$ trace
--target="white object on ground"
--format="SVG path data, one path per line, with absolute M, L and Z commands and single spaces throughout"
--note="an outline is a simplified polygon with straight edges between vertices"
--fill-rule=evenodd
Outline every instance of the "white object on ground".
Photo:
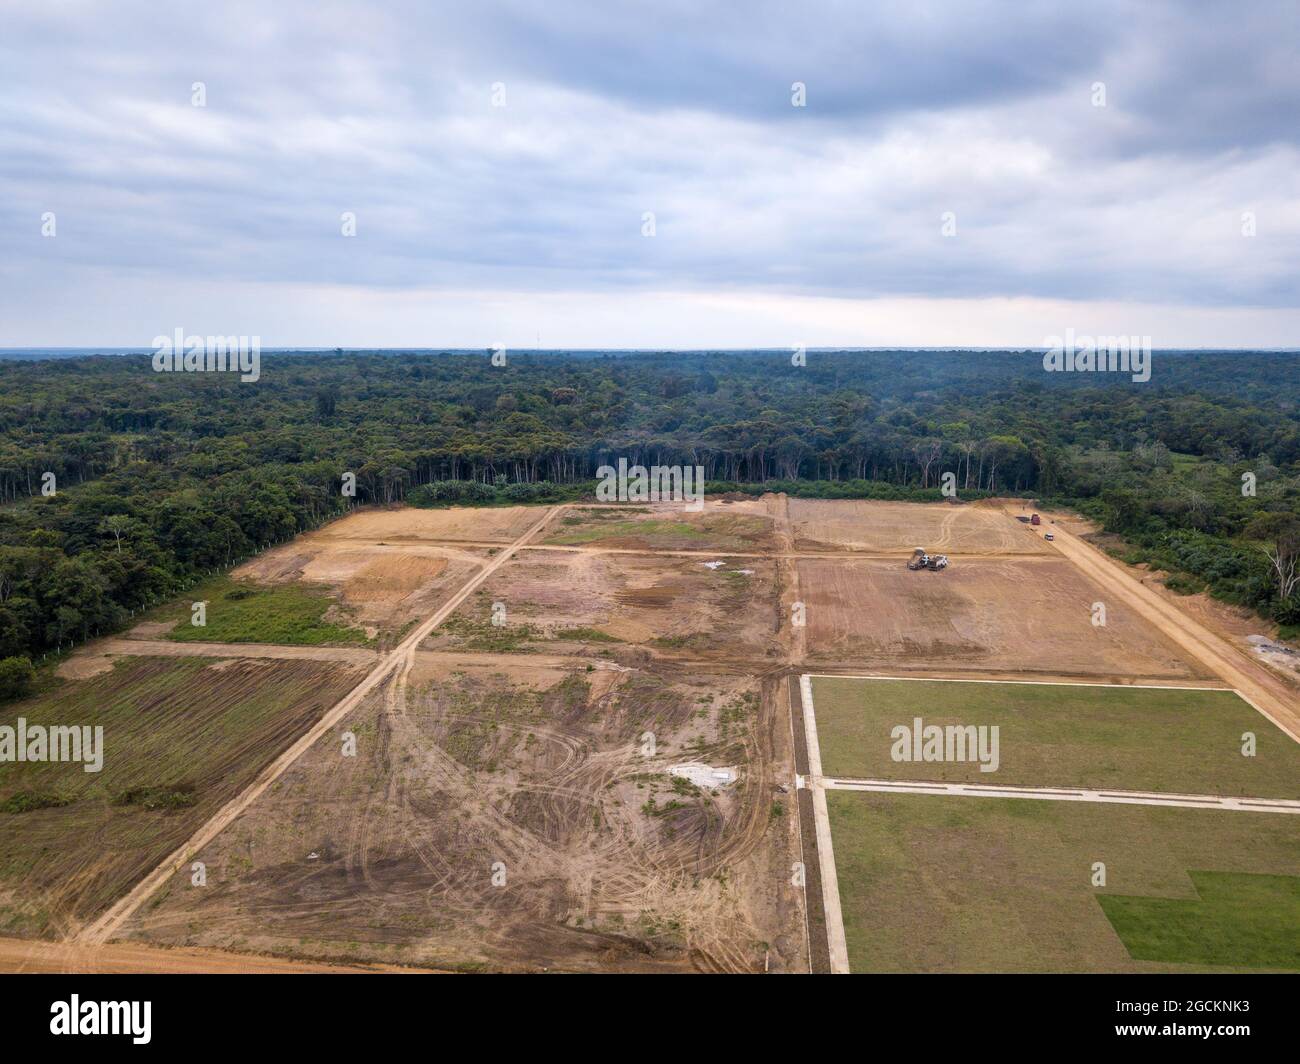
M 675 765 L 669 767 L 669 774 L 675 777 L 683 778 L 697 786 L 710 789 L 715 789 L 728 785 L 737 779 L 737 771 L 735 766 L 717 768 L 700 762 L 688 762 Z

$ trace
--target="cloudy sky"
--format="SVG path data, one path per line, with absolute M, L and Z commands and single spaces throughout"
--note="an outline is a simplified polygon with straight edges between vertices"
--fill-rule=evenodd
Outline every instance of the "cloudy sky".
M 496 0 L 475 3 L 183 2 L 4 0 L 0 10 L 0 344 L 148 346 L 159 333 L 259 334 L 265 346 L 656 347 L 830 345 L 1036 345 L 1067 330 L 1151 335 L 1156 346 L 1300 345 L 1300 3 L 911 3 Z

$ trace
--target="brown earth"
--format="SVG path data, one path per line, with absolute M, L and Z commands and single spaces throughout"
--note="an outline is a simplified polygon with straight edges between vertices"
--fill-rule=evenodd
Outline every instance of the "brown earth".
M 440 546 L 419 538 L 408 538 L 382 544 L 356 537 L 381 517 L 389 527 L 402 527 L 397 518 L 406 511 L 356 514 L 262 554 L 233 570 L 233 577 L 270 585 L 300 582 L 328 587 L 342 608 L 339 619 L 365 627 L 372 634 L 390 636 L 412 621 L 428 615 L 486 562 L 486 551 L 456 546 Z M 423 530 L 424 524 L 414 520 L 413 527 Z M 408 511 L 418 516 L 431 511 Z M 528 511 L 536 521 L 538 512 Z M 328 612 L 325 619 L 336 619 Z
M 1109 598 L 1065 559 L 1035 558 L 1022 561 L 959 559 L 943 572 L 908 571 L 902 560 L 802 560 L 797 565 L 807 609 L 809 656 L 812 661 L 917 667 L 1015 671 L 1029 676 L 1044 672 L 1082 676 L 1166 679 L 1209 676 L 1141 617 Z M 1105 627 L 1092 625 L 1092 604 L 1104 600 L 1108 603 Z
M 1043 542 L 1028 529 L 995 508 L 976 504 L 934 503 L 930 504 L 845 500 L 790 499 L 789 504 L 795 547 L 800 550 L 839 549 L 909 554 L 918 546 L 930 553 L 973 555 L 988 554 L 1047 554 Z
M 378 964 L 348 965 L 298 961 L 272 957 L 201 949 L 164 949 L 133 943 L 115 943 L 99 946 L 88 946 L 79 943 L 0 938 L 0 973 L 49 974 L 345 974 L 353 973 L 434 974 L 431 970 Z
M 703 550 L 769 552 L 773 547 L 775 495 L 735 502 L 708 500 L 697 513 L 682 503 L 616 506 L 574 506 L 562 511 L 539 539 L 540 543 L 556 545 L 575 544 L 590 546 L 644 550 Z
M 497 507 L 429 509 L 408 508 L 359 510 L 346 518 L 332 523 L 309 535 L 326 540 L 361 540 L 373 544 L 383 542 L 401 544 L 466 540 L 496 540 L 505 545 L 516 539 L 548 509 L 544 506 Z M 296 543 L 310 537 L 303 536 Z
M 672 971 L 694 968 L 749 971 L 798 965 L 802 944 L 793 894 L 781 889 L 790 853 L 788 832 L 769 830 L 773 794 L 771 701 L 752 678 L 701 675 L 698 669 L 636 670 L 570 661 L 564 667 L 540 666 L 528 657 L 457 661 L 454 655 L 419 655 L 416 667 L 367 699 L 346 725 L 359 738 L 356 758 L 341 758 L 338 736 L 325 737 L 200 855 L 210 868 L 208 888 L 192 889 L 182 874 L 128 925 L 128 933 L 150 941 L 326 957 L 397 961 L 463 969 Z M 687 758 L 744 766 L 739 783 L 717 794 L 678 793 L 664 772 L 668 764 Z M 652 755 L 642 746 L 647 730 L 656 736 Z
M 396 653 L 380 658 L 366 681 L 300 738 L 271 781 L 195 840 L 210 876 L 202 890 L 164 865 L 153 896 L 139 884 L 112 933 L 188 949 L 212 947 L 332 961 L 391 962 L 470 970 L 713 971 L 808 970 L 803 892 L 789 878 L 800 851 L 793 760 L 783 672 L 802 668 L 941 675 L 1218 684 L 1213 665 L 1177 639 L 1169 615 L 1158 624 L 996 506 L 829 502 L 769 497 L 709 504 L 692 525 L 645 507 L 646 529 L 542 550 L 541 536 L 565 537 L 629 519 L 595 516 L 596 507 L 364 511 L 263 555 L 244 568 L 257 580 L 314 580 L 379 624 L 420 623 Z M 740 780 L 722 793 L 680 793 L 664 770 L 679 759 L 740 766 Z M 909 573 L 901 563 L 915 545 L 954 556 L 942 573 Z M 100 669 L 117 651 L 90 652 L 78 669 Z M 1091 626 L 1091 605 L 1107 601 L 1107 627 Z M 357 756 L 340 756 L 344 731 L 356 736 Z M 807 627 L 790 623 L 798 604 L 806 606 Z M 497 602 L 506 606 L 505 626 L 490 623 Z M 794 558 L 814 549 L 845 557 Z M 654 734 L 654 754 L 642 754 L 645 733 Z M 495 863 L 504 864 L 504 883 L 491 881 Z
M 97 725 L 103 728 L 102 765 L 95 773 L 72 761 L 7 764 L 0 776 L 0 803 L 17 801 L 24 795 L 39 795 L 43 802 L 24 811 L 0 810 L 0 932 L 28 936 L 74 933 L 114 902 L 249 781 L 364 673 L 361 667 L 340 662 L 231 660 L 214 662 L 197 658 L 127 657 L 106 672 L 3 707 L 0 722 L 11 726 L 20 715 L 31 725 Z
M 510 650 L 554 652 L 566 645 L 576 650 L 603 649 L 613 654 L 619 647 L 643 645 L 661 655 L 750 661 L 780 658 L 779 607 L 774 562 L 754 559 L 733 560 L 711 570 L 703 559 L 590 553 L 521 552 L 494 574 L 425 645 L 432 649 Z M 491 624 L 494 603 L 505 607 L 505 624 L 498 627 Z

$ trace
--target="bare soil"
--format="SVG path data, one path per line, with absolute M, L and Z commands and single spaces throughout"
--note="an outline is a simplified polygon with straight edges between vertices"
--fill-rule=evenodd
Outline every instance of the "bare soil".
M 324 738 L 201 855 L 210 869 L 207 889 L 190 889 L 183 876 L 133 919 L 129 933 L 149 941 L 348 959 L 386 960 L 454 968 L 668 971 L 688 969 L 753 971 L 796 964 L 803 948 L 794 893 L 782 889 L 790 851 L 785 822 L 771 813 L 774 789 L 771 703 L 755 680 L 666 667 L 640 670 L 570 662 L 562 669 L 515 657 L 459 662 L 451 655 L 420 655 L 415 669 L 369 698 L 346 725 L 358 738 L 358 757 L 342 758 L 337 735 Z M 738 784 L 719 792 L 680 793 L 666 774 L 667 765 L 686 756 L 743 766 Z
M 429 648 L 558 652 L 566 647 L 575 652 L 646 647 L 657 655 L 740 661 L 780 659 L 780 612 L 775 563 L 760 559 L 721 560 L 723 565 L 711 569 L 703 559 L 591 553 L 520 552 L 492 576 L 426 644 Z M 493 606 L 504 607 L 504 625 L 492 625 Z
M 995 508 L 978 504 L 935 503 L 929 504 L 847 500 L 790 499 L 789 504 L 796 549 L 803 550 L 841 550 L 909 554 L 918 546 L 930 553 L 974 555 L 987 554 L 1045 554 L 1049 550 L 1029 525 L 1023 525 Z
M 797 565 L 807 607 L 809 658 L 815 661 L 1009 671 L 1063 675 L 1165 679 L 1209 676 L 1208 670 L 1197 666 L 1143 619 L 1110 597 L 1104 627 L 1092 625 L 1092 604 L 1108 597 L 1065 559 L 1037 558 L 1022 561 L 959 559 L 943 572 L 908 571 L 902 560 L 801 560 Z
M 422 537 L 427 525 L 420 516 L 444 511 L 409 510 L 358 513 L 258 556 L 234 570 L 234 577 L 271 585 L 302 582 L 329 588 L 339 602 L 338 618 L 327 612 L 326 619 L 358 624 L 373 635 L 388 637 L 433 611 L 487 561 L 486 550 L 433 544 Z M 393 530 L 408 527 L 396 519 L 405 514 L 412 515 L 408 526 L 420 533 L 381 543 L 364 540 L 365 530 L 378 521 Z M 516 507 L 536 520 L 539 512 Z

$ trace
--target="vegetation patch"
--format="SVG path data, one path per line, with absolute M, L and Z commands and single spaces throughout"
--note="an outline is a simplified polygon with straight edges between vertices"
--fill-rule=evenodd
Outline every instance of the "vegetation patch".
M 365 633 L 358 628 L 339 624 L 325 619 L 326 612 L 337 607 L 326 591 L 297 584 L 258 586 L 219 577 L 193 590 L 191 599 L 167 610 L 166 619 L 174 618 L 178 621 L 167 637 L 173 641 L 198 642 L 264 643 L 294 645 L 355 645 L 369 642 Z M 193 626 L 191 602 L 207 601 L 204 626 Z
M 1234 692 L 1161 688 L 943 682 L 817 677 L 812 682 L 818 736 L 825 773 L 835 776 L 1037 786 L 1071 786 L 1264 797 L 1295 798 L 1300 777 L 1300 747 Z M 977 762 L 893 760 L 894 728 L 911 729 L 917 717 L 926 725 L 999 728 L 999 764 L 996 772 L 982 773 Z M 1244 756 L 1242 736 L 1249 731 L 1257 737 L 1253 756 Z
M 15 814 L 24 813 L 40 809 L 60 807 L 71 803 L 73 799 L 60 795 L 27 791 L 21 791 L 9 796 L 0 803 L 0 812 Z
M 1101 895 L 1097 901 L 1134 959 L 1213 966 L 1300 969 L 1300 876 L 1255 875 L 1193 870 L 1189 874 L 1199 897 L 1190 899 Z

